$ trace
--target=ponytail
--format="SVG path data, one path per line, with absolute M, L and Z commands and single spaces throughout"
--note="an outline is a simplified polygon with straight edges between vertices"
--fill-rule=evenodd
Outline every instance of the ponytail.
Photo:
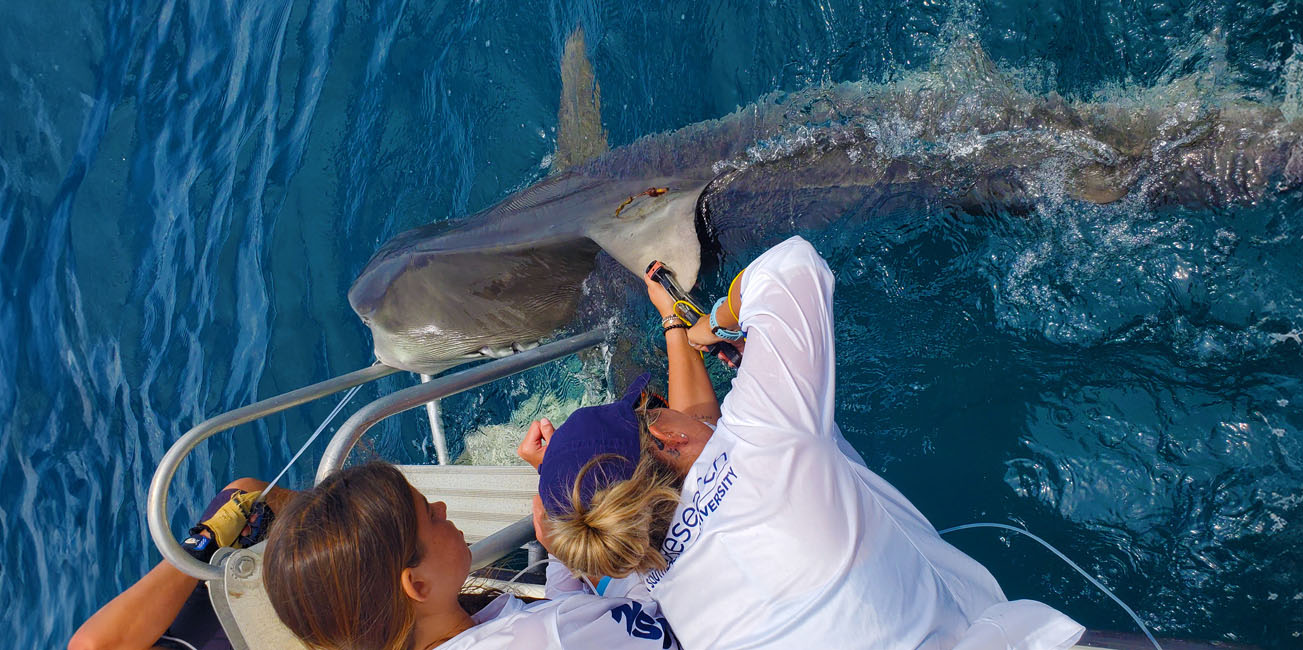
M 595 492 L 587 504 L 582 500 L 580 489 L 584 475 L 605 459 L 619 458 L 612 454 L 596 456 L 588 461 L 580 471 L 571 490 L 571 510 L 564 515 L 547 517 L 547 528 L 552 551 L 566 566 L 583 575 L 621 578 L 633 573 L 668 568 L 660 549 L 680 500 L 681 477 L 671 468 L 645 448 L 631 478 L 613 483 Z

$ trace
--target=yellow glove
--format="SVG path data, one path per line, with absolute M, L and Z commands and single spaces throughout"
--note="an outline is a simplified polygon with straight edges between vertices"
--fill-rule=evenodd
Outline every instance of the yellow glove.
M 260 496 L 261 491 L 248 492 L 236 490 L 229 501 L 218 509 L 212 517 L 201 522 L 190 530 L 192 536 L 206 529 L 220 547 L 232 546 L 238 548 L 237 542 L 246 526 L 255 500 Z

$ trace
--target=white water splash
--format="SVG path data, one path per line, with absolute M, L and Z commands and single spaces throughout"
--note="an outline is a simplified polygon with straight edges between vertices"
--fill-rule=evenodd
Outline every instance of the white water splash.
M 1293 47 L 1293 52 L 1283 65 L 1283 73 L 1284 93 L 1281 106 L 1281 112 L 1287 120 L 1295 120 L 1303 117 L 1303 44 L 1295 43 Z
M 489 425 L 467 434 L 463 440 L 464 450 L 454 463 L 460 465 L 524 465 L 523 461 L 516 456 L 515 451 L 532 421 L 545 417 L 558 427 L 571 413 L 580 408 L 603 403 L 605 395 L 602 391 L 586 390 L 579 397 L 561 396 L 549 393 L 536 393 L 520 404 L 513 412 L 509 421 L 505 423 Z

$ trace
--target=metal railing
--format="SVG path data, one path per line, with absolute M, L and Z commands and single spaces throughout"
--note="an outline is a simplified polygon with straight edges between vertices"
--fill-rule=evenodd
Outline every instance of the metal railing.
M 378 364 L 242 407 L 208 419 L 186 432 L 164 455 L 152 478 L 147 497 L 147 522 L 152 539 L 164 558 L 180 571 L 201 580 L 221 580 L 223 568 L 203 563 L 186 553 L 172 534 L 167 516 L 167 499 L 169 487 L 182 460 L 205 439 L 233 427 L 399 372 L 396 368 Z M 332 439 L 318 468 L 316 481 L 342 466 L 355 443 L 374 424 L 390 416 L 482 385 L 566 356 L 603 342 L 609 331 L 605 326 L 463 371 L 433 379 L 379 398 L 361 408 L 341 426 Z M 514 550 L 533 537 L 532 523 L 526 517 L 471 546 L 474 568 L 480 568 Z
M 439 400 L 433 400 L 426 403 L 427 419 L 431 428 L 431 438 L 435 448 L 437 463 L 442 466 L 451 463 L 447 448 L 446 438 L 442 423 L 441 409 Z M 419 374 L 421 383 L 431 382 L 432 376 L 427 374 Z
M 404 411 L 422 406 L 431 401 L 441 399 L 523 371 L 596 345 L 604 341 L 609 331 L 606 327 L 599 327 L 589 332 L 546 344 L 534 349 L 489 362 L 464 371 L 431 379 L 427 382 L 400 390 L 375 400 L 358 410 L 339 428 L 330 442 L 319 465 L 316 477 L 318 483 L 332 472 L 342 467 L 354 445 L 369 428 L 386 418 Z
M 591 331 L 554 342 L 457 373 L 427 380 L 422 383 L 377 399 L 358 410 L 337 430 L 320 462 L 316 478 L 317 482 L 342 467 L 355 444 L 372 426 L 390 416 L 431 403 L 444 398 L 561 358 L 603 342 L 610 331 L 603 326 Z M 471 545 L 472 571 L 482 568 L 514 551 L 535 538 L 532 517 L 527 516 Z M 431 414 L 431 427 L 437 426 L 437 414 Z M 442 438 L 442 430 L 435 430 L 436 441 Z
M 202 580 L 215 580 L 223 577 L 222 569 L 202 562 L 186 553 L 172 534 L 167 515 L 167 500 L 170 484 L 182 460 L 202 441 L 215 434 L 310 401 L 315 400 L 392 374 L 400 370 L 385 365 L 378 364 L 298 389 L 230 411 L 206 420 L 188 431 L 175 442 L 162 458 L 152 478 L 147 497 L 147 522 L 152 539 L 164 558 L 181 572 Z
M 535 533 L 531 516 L 527 516 L 470 545 L 471 557 L 470 571 L 476 571 L 488 566 L 499 559 L 515 551 L 535 539 Z

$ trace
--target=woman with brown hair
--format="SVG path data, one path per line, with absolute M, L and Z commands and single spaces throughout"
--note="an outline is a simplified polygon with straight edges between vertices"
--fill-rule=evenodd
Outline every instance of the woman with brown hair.
M 689 648 L 780 648 L 803 647 L 963 650 L 1013 648 L 1041 650 L 1071 647 L 1084 628 L 1052 608 L 1033 601 L 1007 601 L 995 579 L 979 563 L 943 541 L 928 521 L 902 494 L 871 470 L 843 437 L 835 421 L 835 361 L 832 272 L 810 244 L 797 236 L 763 253 L 744 270 L 706 316 L 689 329 L 672 322 L 673 302 L 649 280 L 648 293 L 663 316 L 671 364 L 669 408 L 640 408 L 632 397 L 571 416 L 551 437 L 540 474 L 542 510 L 534 524 L 555 555 L 579 572 L 639 577 Z M 676 349 L 700 348 L 724 340 L 745 344 L 745 355 L 723 405 L 711 418 L 676 405 L 677 381 L 693 375 L 675 372 Z M 666 505 L 655 465 L 669 465 L 683 478 L 677 504 Z M 678 404 L 708 403 L 704 394 Z
M 278 516 L 267 541 L 263 573 L 267 593 L 279 617 L 293 633 L 313 648 L 348 650 L 412 650 L 476 648 L 619 648 L 658 650 L 679 647 L 653 602 L 603 598 L 570 591 L 554 579 L 565 572 L 549 569 L 548 600 L 528 603 L 506 593 L 488 598 L 463 593 L 471 560 L 463 535 L 448 518 L 443 502 L 428 502 L 392 465 L 372 463 L 338 471 L 292 501 Z

